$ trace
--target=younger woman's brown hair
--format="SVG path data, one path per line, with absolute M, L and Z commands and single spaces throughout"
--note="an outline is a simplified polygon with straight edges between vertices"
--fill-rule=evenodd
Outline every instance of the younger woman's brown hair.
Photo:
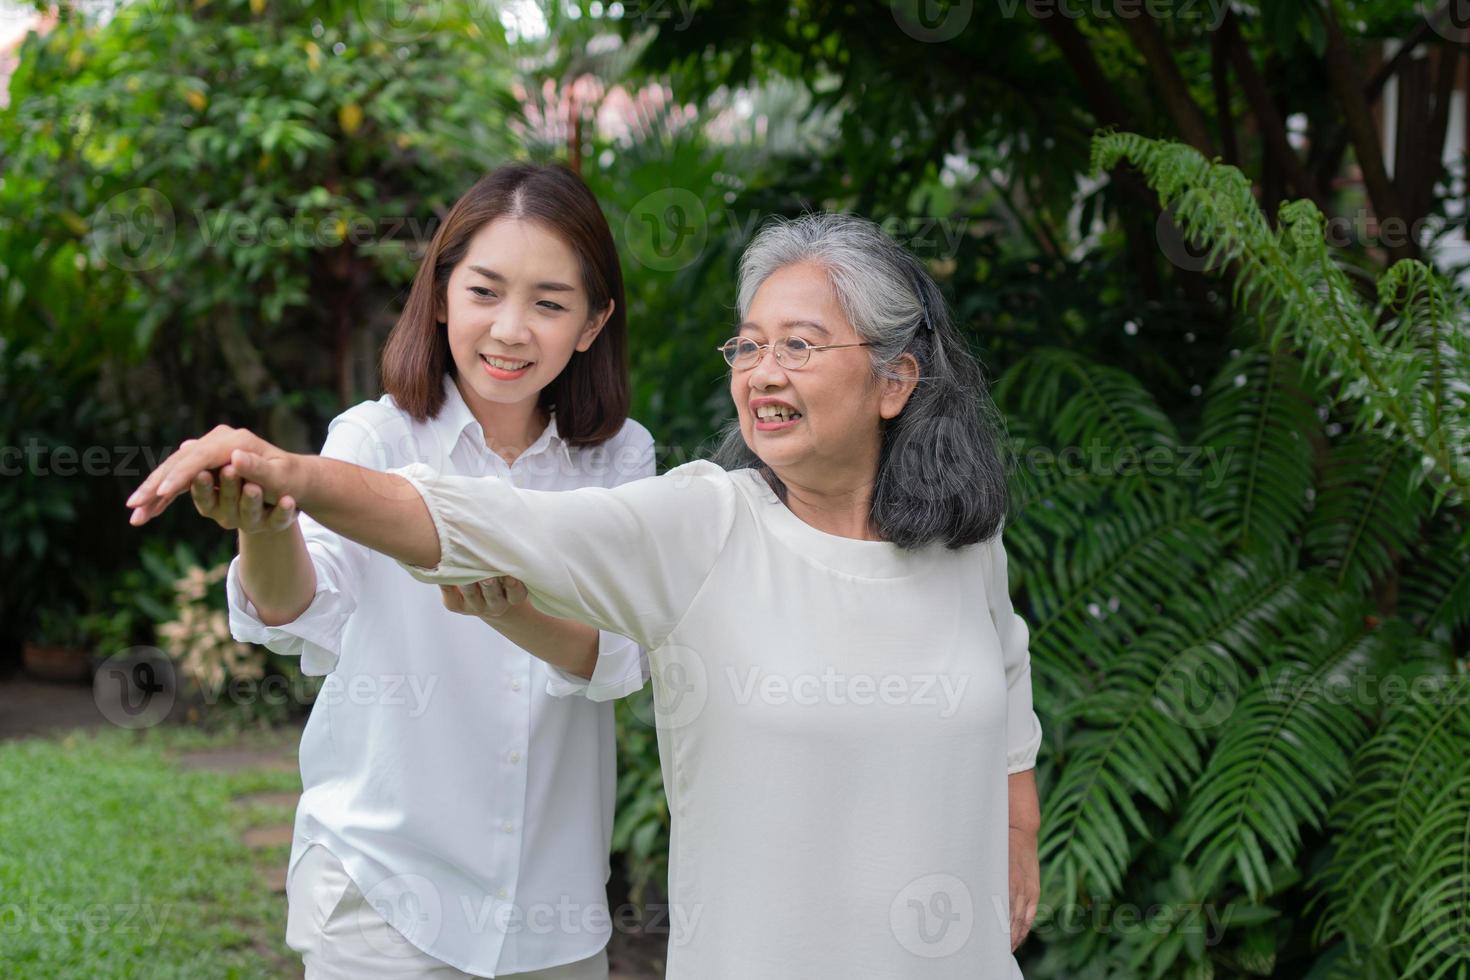
M 539 407 L 555 410 L 558 434 L 574 446 L 596 446 L 616 434 L 627 418 L 631 397 L 628 364 L 626 306 L 620 265 L 612 234 L 595 198 L 582 180 L 565 166 L 518 163 L 500 167 L 478 180 L 451 208 L 435 234 L 414 279 L 404 309 L 385 344 L 381 368 L 383 387 L 418 422 L 437 416 L 444 404 L 444 377 L 456 372 L 445 329 L 436 317 L 452 270 L 465 256 L 470 240 L 486 225 L 501 216 L 536 221 L 561 238 L 577 256 L 591 313 L 605 309 L 609 301 L 615 304 L 611 315 L 587 351 L 575 351 L 560 375 L 540 392 Z

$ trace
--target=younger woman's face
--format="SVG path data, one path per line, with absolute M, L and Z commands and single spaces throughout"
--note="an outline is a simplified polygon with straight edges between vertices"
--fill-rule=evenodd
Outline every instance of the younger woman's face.
M 472 393 L 489 402 L 508 405 L 531 401 L 564 370 L 574 351 L 587 351 L 613 311 L 611 301 L 605 310 L 591 310 L 576 255 L 562 239 L 536 222 L 507 217 L 491 221 L 473 236 L 464 257 L 452 271 L 439 314 L 447 326 L 448 342 L 466 400 Z

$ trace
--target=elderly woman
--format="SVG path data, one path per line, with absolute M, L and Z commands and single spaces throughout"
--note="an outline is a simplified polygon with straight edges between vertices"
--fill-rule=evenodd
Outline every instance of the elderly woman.
M 1014 950 L 1035 912 L 1037 803 L 1031 772 L 1042 734 L 1032 707 L 1027 626 L 1011 607 L 1001 534 L 1006 504 L 1004 465 L 981 371 L 948 319 L 940 293 L 919 263 L 863 218 L 819 213 L 765 227 L 741 258 L 738 334 L 722 345 L 738 420 L 716 463 L 702 459 L 623 486 L 554 492 L 520 490 L 504 479 L 438 475 L 421 463 L 386 473 L 283 452 L 246 432 L 222 427 L 179 449 L 129 499 L 135 525 L 152 518 L 200 472 L 230 463 L 274 500 L 298 506 L 328 527 L 393 557 L 423 582 L 460 585 L 503 574 L 522 580 L 541 610 L 633 638 L 650 652 L 661 761 L 671 817 L 669 979 L 1019 978 Z M 419 924 L 406 915 L 395 927 L 410 934 Z

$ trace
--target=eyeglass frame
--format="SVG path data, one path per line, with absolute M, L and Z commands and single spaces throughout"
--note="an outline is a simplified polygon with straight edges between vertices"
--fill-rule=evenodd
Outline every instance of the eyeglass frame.
M 810 353 L 832 349 L 875 346 L 870 342 L 815 345 L 810 343 L 803 338 L 793 335 L 789 335 L 766 344 L 756 344 L 756 358 L 750 365 L 738 370 L 750 370 L 762 363 L 766 349 L 775 349 L 781 346 L 789 348 L 789 341 L 797 340 L 806 346 L 807 356 L 799 365 L 791 366 L 782 362 L 779 351 L 774 355 L 778 365 L 787 370 L 798 370 L 810 363 Z M 736 336 L 729 339 L 714 349 L 720 353 L 732 370 L 736 369 L 733 351 L 726 355 L 726 350 L 734 343 L 750 339 Z

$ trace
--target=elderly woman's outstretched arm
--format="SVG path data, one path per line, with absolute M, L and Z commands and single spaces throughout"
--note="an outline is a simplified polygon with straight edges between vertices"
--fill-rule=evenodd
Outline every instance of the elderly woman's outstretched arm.
M 552 616 L 575 620 L 630 638 L 651 651 L 665 642 L 706 581 L 734 526 L 737 494 L 730 475 L 709 461 L 696 460 L 663 474 L 619 485 L 557 491 L 525 490 L 495 476 L 471 477 L 438 472 L 421 462 L 385 472 L 324 458 L 286 453 L 251 433 L 222 426 L 180 447 L 128 499 L 134 526 L 148 522 L 201 476 L 230 463 L 244 480 L 261 486 L 268 502 L 286 501 L 343 536 L 398 560 L 415 578 L 438 585 L 461 585 L 504 574 L 523 581 L 536 608 Z
M 262 486 L 267 503 L 294 502 L 297 507 L 340 534 L 405 563 L 433 567 L 441 560 L 439 536 L 424 500 L 410 482 L 400 476 L 317 456 L 287 453 L 247 431 L 221 425 L 200 439 L 186 441 L 145 480 L 126 502 L 134 510 L 129 522 L 138 527 L 162 512 L 174 498 L 187 491 L 196 479 L 213 479 L 211 472 L 230 463 L 243 480 Z

